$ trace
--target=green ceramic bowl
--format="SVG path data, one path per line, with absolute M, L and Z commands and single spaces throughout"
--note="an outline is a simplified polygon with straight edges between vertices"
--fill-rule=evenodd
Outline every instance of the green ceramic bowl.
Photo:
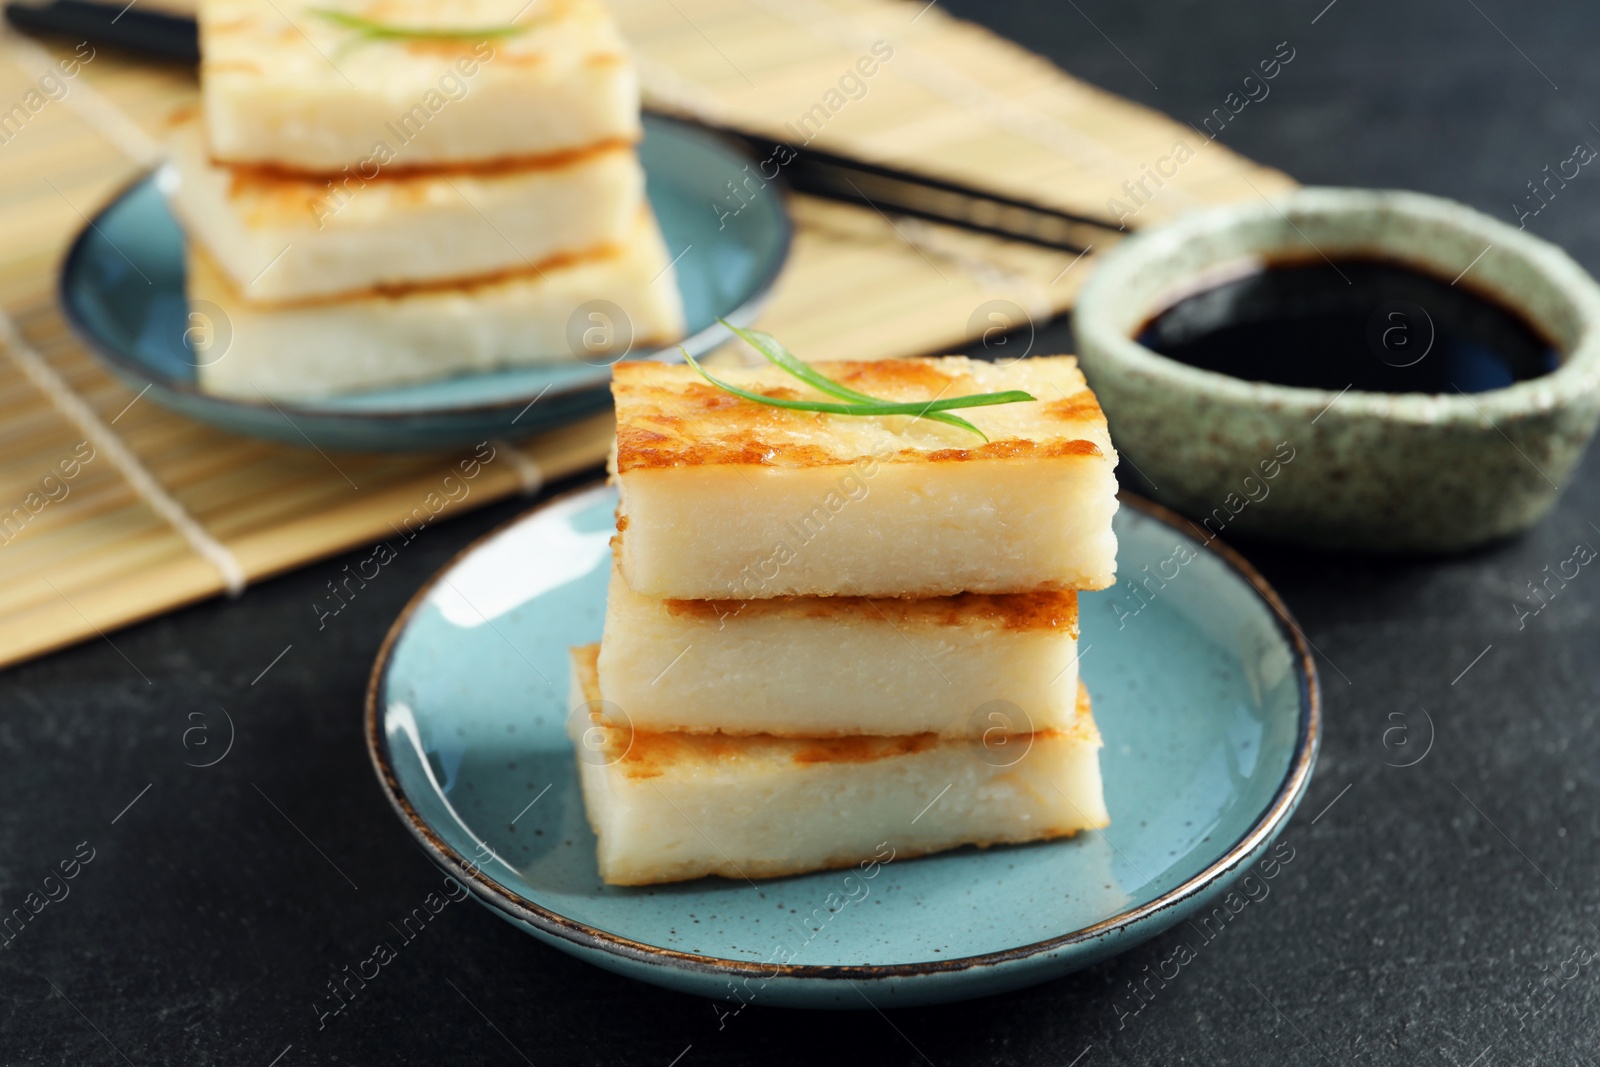
M 1547 242 L 1453 201 L 1409 192 L 1308 188 L 1275 200 L 1248 202 L 1189 215 L 1125 241 L 1105 256 L 1079 297 L 1073 322 L 1083 367 L 1106 412 L 1118 450 L 1160 500 L 1190 515 L 1212 534 L 1249 533 L 1333 548 L 1406 552 L 1459 551 L 1519 532 L 1551 509 L 1579 460 L 1600 419 L 1600 287 L 1573 259 Z M 1262 259 L 1332 257 L 1391 259 L 1467 286 L 1521 312 L 1560 351 L 1561 365 L 1550 374 L 1487 392 L 1445 395 L 1336 392 L 1248 381 L 1174 362 L 1131 340 L 1151 317 L 1179 297 Z

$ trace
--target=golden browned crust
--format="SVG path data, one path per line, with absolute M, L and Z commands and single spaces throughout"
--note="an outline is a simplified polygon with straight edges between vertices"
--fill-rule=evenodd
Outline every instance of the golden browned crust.
M 673 765 L 686 761 L 703 762 L 734 762 L 749 752 L 751 745 L 782 746 L 791 761 L 802 765 L 817 764 L 865 763 L 917 753 L 936 746 L 941 740 L 932 732 L 909 736 L 850 736 L 818 739 L 774 738 L 767 735 L 729 735 L 718 732 L 702 734 L 654 732 L 635 730 L 632 734 L 632 743 L 619 765 L 628 777 L 638 779 L 658 777 Z
M 944 462 L 991 459 L 1034 458 L 1041 459 L 1074 456 L 1098 456 L 1102 454 L 1100 448 L 1091 441 L 1076 439 L 1043 444 L 1025 439 L 1008 439 L 987 443 L 972 449 L 947 449 L 915 454 L 923 461 Z
M 603 721 L 598 672 L 599 643 L 570 649 L 575 672 L 595 725 L 604 732 L 603 751 L 615 757 L 615 766 L 630 779 L 647 779 L 661 776 L 674 765 L 686 762 L 734 762 L 752 755 L 759 757 L 783 756 L 800 765 L 864 763 L 917 754 L 944 743 L 968 743 L 943 739 L 932 732 L 901 736 L 858 735 L 826 738 L 788 738 L 769 735 L 730 735 L 719 732 L 695 734 L 636 730 Z M 1100 735 L 1093 718 L 1089 693 L 1080 679 L 1078 686 L 1075 722 L 1068 728 L 1014 736 L 1038 739 L 1068 738 L 1083 742 L 1098 742 Z
M 830 763 L 865 763 L 898 756 L 909 755 L 926 750 L 938 744 L 939 738 L 936 733 L 926 732 L 921 734 L 895 737 L 846 737 L 811 739 L 807 747 L 793 753 L 791 761 L 801 764 Z
M 1015 631 L 1066 630 L 1074 640 L 1078 635 L 1078 607 L 1076 590 L 1042 591 L 1013 594 L 960 593 L 952 596 L 924 598 L 869 598 L 857 596 L 788 596 L 757 599 L 683 600 L 669 599 L 662 602 L 672 615 L 718 622 L 742 614 L 797 614 L 807 618 L 830 619 L 845 617 L 869 622 L 880 618 L 897 627 L 938 626 L 965 627 L 984 623 Z
M 627 361 L 615 365 L 612 388 L 618 416 L 617 473 L 656 468 L 721 465 L 809 468 L 872 462 L 936 462 L 1093 457 L 1104 455 L 1105 417 L 1070 357 L 1040 357 L 1013 376 L 1035 373 L 1042 364 L 1060 362 L 1070 373 L 1057 398 L 1004 406 L 1013 410 L 997 418 L 998 408 L 967 409 L 960 413 L 974 421 L 1003 426 L 1026 419 L 1025 428 L 991 435 L 992 441 L 957 447 L 923 447 L 883 428 L 888 420 L 783 409 L 743 399 L 705 382 L 691 367 Z M 916 402 L 1016 387 L 1004 371 L 957 357 L 818 363 L 816 369 L 853 389 L 897 402 Z M 771 368 L 736 382 L 751 391 L 777 399 L 829 399 Z M 867 448 L 851 423 L 878 423 L 882 447 Z M 978 366 L 988 381 L 979 381 Z
M 165 124 L 168 129 L 175 129 L 196 122 L 200 114 L 200 105 L 196 103 L 188 103 L 178 106 L 168 113 L 165 119 Z
M 327 194 L 326 182 L 354 176 L 365 185 L 397 184 L 432 177 L 468 176 L 476 178 L 514 176 L 530 172 L 553 171 L 570 167 L 609 153 L 634 150 L 637 138 L 612 138 L 586 146 L 547 154 L 497 157 L 480 161 L 406 163 L 398 160 L 378 167 L 372 178 L 360 173 L 355 163 L 343 171 L 315 171 L 280 163 L 233 163 L 217 157 L 208 149 L 207 157 L 215 165 L 230 167 L 232 172 L 231 196 L 245 193 L 313 199 Z
M 471 277 L 376 285 L 330 295 L 268 301 L 250 300 L 251 306 L 284 309 L 337 305 L 373 299 L 401 299 L 425 293 L 459 293 L 466 295 L 502 284 L 533 280 L 546 272 L 612 259 L 625 253 L 625 249 L 610 245 L 580 253 L 554 255 L 537 263 Z M 239 299 L 243 299 L 234 283 L 199 242 L 191 241 L 188 245 L 188 255 L 198 261 L 218 279 L 226 283 Z
M 978 743 L 940 737 L 932 732 L 901 736 L 851 735 L 823 738 L 792 738 L 758 734 L 692 733 L 660 732 L 612 728 L 609 732 L 618 736 L 607 744 L 608 751 L 625 751 L 615 765 L 630 779 L 657 778 L 679 763 L 732 763 L 752 755 L 785 757 L 791 762 L 805 766 L 871 763 L 921 753 L 943 744 Z M 1086 711 L 1082 711 L 1074 727 L 1015 735 L 1010 739 L 1026 750 L 1034 740 L 1064 738 L 1086 739 L 1097 735 Z

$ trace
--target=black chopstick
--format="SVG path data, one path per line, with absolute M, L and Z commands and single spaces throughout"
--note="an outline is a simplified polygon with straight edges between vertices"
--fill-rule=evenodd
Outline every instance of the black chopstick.
M 723 126 L 700 123 L 741 141 L 754 150 L 763 161 L 771 161 L 795 190 L 825 198 L 868 205 L 884 213 L 910 216 L 1063 251 L 1083 252 L 1096 243 L 1107 246 L 1124 232 L 1111 223 L 929 176 L 776 140 L 766 135 Z
M 53 0 L 43 4 L 7 2 L 4 9 L 6 20 L 18 30 L 35 35 L 70 37 L 148 57 L 191 64 L 199 63 L 198 33 L 195 19 L 188 17 L 141 10 L 131 4 L 125 6 L 79 0 Z
M 866 204 L 882 213 L 909 216 L 1057 250 L 1084 253 L 1096 244 L 1107 246 L 1121 236 L 1122 228 L 1102 219 L 1076 214 L 933 177 L 775 140 L 767 135 L 704 122 L 681 114 L 669 114 L 673 119 L 692 122 L 742 142 L 764 162 L 758 179 L 768 182 L 780 172 L 794 191 L 843 202 Z M 5 18 L 17 29 L 33 34 L 72 37 L 142 55 L 186 63 L 199 63 L 198 28 L 191 18 L 84 0 L 53 0 L 41 4 L 12 1 L 4 5 Z

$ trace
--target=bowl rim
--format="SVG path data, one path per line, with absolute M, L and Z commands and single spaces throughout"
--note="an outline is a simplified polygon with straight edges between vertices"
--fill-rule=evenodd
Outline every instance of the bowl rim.
M 553 496 L 479 536 L 444 563 L 412 596 L 386 634 L 370 671 L 364 709 L 364 732 L 369 759 L 385 798 L 410 835 L 435 864 L 460 880 L 482 903 L 542 933 L 583 950 L 596 951 L 637 964 L 733 978 L 863 980 L 924 977 L 1019 963 L 1138 929 L 1165 911 L 1203 897 L 1281 833 L 1306 793 L 1320 751 L 1323 723 L 1320 684 L 1310 644 L 1277 592 L 1245 558 L 1216 538 L 1206 538 L 1191 521 L 1163 506 L 1123 490 L 1118 502 L 1191 538 L 1244 581 L 1268 609 L 1290 651 L 1299 700 L 1295 743 L 1286 769 L 1272 796 L 1247 829 L 1200 871 L 1147 902 L 1126 909 L 1090 925 L 1027 944 L 964 957 L 906 963 L 829 965 L 758 962 L 720 957 L 646 943 L 578 921 L 506 888 L 438 834 L 412 803 L 397 774 L 384 724 L 389 670 L 400 641 L 429 595 L 466 556 L 538 512 L 605 487 L 605 479 L 595 479 Z
M 1072 317 L 1073 332 L 1092 381 L 1096 361 L 1118 365 L 1160 385 L 1216 402 L 1258 411 L 1267 406 L 1282 414 L 1320 417 L 1338 403 L 1338 416 L 1422 425 L 1498 425 L 1501 419 L 1552 411 L 1600 388 L 1600 284 L 1561 247 L 1455 200 L 1413 191 L 1311 186 L 1280 195 L 1191 212 L 1125 239 L 1107 252 L 1083 286 Z M 1384 213 L 1480 239 L 1484 246 L 1518 258 L 1570 309 L 1577 321 L 1576 338 L 1554 371 L 1501 388 L 1469 394 L 1391 393 L 1299 387 L 1243 379 L 1181 363 L 1136 342 L 1117 322 L 1126 318 L 1126 291 L 1133 280 L 1163 263 L 1196 239 L 1243 231 L 1278 220 L 1299 231 L 1296 219 L 1362 218 Z M 1272 251 L 1268 248 L 1254 253 L 1232 253 L 1211 259 L 1188 272 L 1189 280 L 1236 260 Z M 1385 248 L 1381 257 L 1432 272 L 1433 267 L 1399 249 Z M 1517 308 L 1537 327 L 1545 324 L 1523 308 Z M 1493 296 L 1492 288 L 1465 282 L 1479 292 Z M 1304 245 L 1285 242 L 1283 249 L 1304 252 Z M 1182 279 L 1165 288 L 1168 293 L 1182 289 Z M 1142 316 L 1157 310 L 1161 302 L 1153 300 Z

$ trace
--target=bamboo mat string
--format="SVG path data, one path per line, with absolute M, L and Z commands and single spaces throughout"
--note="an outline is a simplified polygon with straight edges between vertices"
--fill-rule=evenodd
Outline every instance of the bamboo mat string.
M 20 334 L 10 316 L 0 310 L 0 341 L 23 374 L 63 415 L 73 422 L 98 451 L 103 452 L 119 470 L 128 484 L 150 508 L 169 523 L 194 549 L 218 570 L 230 596 L 238 596 L 246 587 L 246 575 L 234 554 L 205 530 L 162 485 L 115 433 Z
M 13 361 L 36 388 L 116 466 L 135 493 L 185 539 L 190 546 L 216 568 L 230 597 L 238 597 L 247 586 L 247 576 L 234 553 L 209 533 L 165 488 L 124 442 L 21 335 L 10 316 L 0 310 L 0 337 Z M 153 167 L 163 157 L 159 143 L 128 115 L 80 78 L 61 99 L 124 155 L 142 167 Z M 58 69 L 51 55 L 31 40 L 12 33 L 9 43 L 14 61 L 32 78 L 40 79 Z
M 538 463 L 514 443 L 502 438 L 496 438 L 491 442 L 497 451 L 504 451 L 508 456 L 519 479 L 522 495 L 533 495 L 539 492 L 546 480 L 544 472 Z

